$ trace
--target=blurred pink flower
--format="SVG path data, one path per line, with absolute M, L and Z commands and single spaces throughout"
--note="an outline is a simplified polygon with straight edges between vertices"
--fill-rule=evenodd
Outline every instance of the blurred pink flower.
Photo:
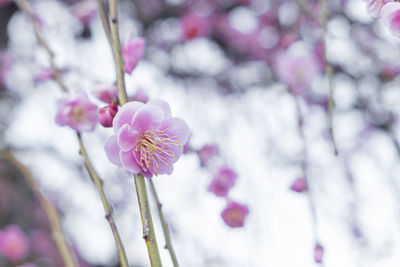
M 6 80 L 12 65 L 12 58 L 9 52 L 5 51 L 0 53 L 0 89 L 3 87 L 5 87 Z
M 379 17 L 380 13 L 382 8 L 386 3 L 393 2 L 393 0 L 368 0 L 368 10 L 371 17 L 375 18 Z
M 319 244 L 317 243 L 314 250 L 314 259 L 316 263 L 322 263 L 323 259 L 324 248 Z
M 97 106 L 90 101 L 86 93 L 80 90 L 76 95 L 72 97 L 59 99 L 58 104 L 58 109 L 55 120 L 58 125 L 62 126 L 66 125 L 79 132 L 86 131 L 93 131 L 98 121 Z
M 148 103 L 146 102 L 150 99 L 149 98 L 147 94 L 144 90 L 140 89 L 139 88 L 133 96 L 129 97 L 129 101 L 136 101 L 144 103 Z
M 135 68 L 140 60 L 143 56 L 146 44 L 145 38 L 139 37 L 133 39 L 132 40 L 130 36 L 124 43 L 122 51 L 122 54 L 124 62 L 124 71 L 130 75 Z
M 118 111 L 118 107 L 115 105 L 110 104 L 110 105 L 104 107 L 99 109 L 98 113 L 99 117 L 99 121 L 102 126 L 107 127 L 112 127 L 113 120 Z
M 117 94 L 117 86 L 114 84 L 100 84 L 94 89 L 93 94 L 100 100 L 106 103 L 110 104 L 116 100 Z
M 29 241 L 25 234 L 21 230 L 18 226 L 14 225 L 10 225 L 5 228 L 3 232 L 0 232 L 0 255 L 1 255 L 8 260 L 13 261 L 19 261 L 23 259 L 27 256 L 29 249 Z
M 293 55 L 289 53 L 285 53 L 278 56 L 277 61 L 275 66 L 275 70 L 279 78 L 290 86 L 294 93 L 298 94 L 302 94 L 310 85 L 312 80 L 320 71 L 318 63 L 312 54 L 304 55 Z
M 186 123 L 179 118 L 171 117 L 171 111 L 169 105 L 165 102 L 161 100 L 152 100 L 147 104 L 136 102 L 129 102 L 122 106 L 113 120 L 114 135 L 108 138 L 105 144 L 105 149 L 108 159 L 113 163 L 119 166 L 123 166 L 128 172 L 136 174 L 141 173 L 146 177 L 150 178 L 154 175 L 171 174 L 173 170 L 173 165 L 179 158 L 183 151 L 183 147 L 187 141 L 189 134 L 189 129 Z
M 0 6 L 6 5 L 12 2 L 12 0 L 0 0 Z
M 199 37 L 203 37 L 209 35 L 211 30 L 210 19 L 209 17 L 204 17 L 199 15 L 195 13 L 188 13 L 182 17 L 180 23 L 182 31 L 183 37 L 183 39 L 188 40 L 193 39 Z
M 306 191 L 307 189 L 307 182 L 305 178 L 299 177 L 301 178 L 297 178 L 293 183 L 290 188 L 292 191 L 300 193 Z
M 389 27 L 390 32 L 397 37 L 400 37 L 400 3 L 396 2 L 392 2 L 385 4 L 382 9 L 380 16 L 386 26 Z
M 218 146 L 215 144 L 205 144 L 197 153 L 200 159 L 200 162 L 202 167 L 206 166 L 211 158 L 217 155 L 218 155 Z
M 208 190 L 218 196 L 222 197 L 227 195 L 229 190 L 233 187 L 237 178 L 237 174 L 230 168 L 226 166 L 223 166 L 218 169 L 213 175 L 213 179 L 210 184 Z
M 37 83 L 44 82 L 50 80 L 54 78 L 54 73 L 52 68 L 43 68 L 36 76 L 34 79 L 34 82 Z M 68 70 L 64 69 L 59 70 L 59 71 L 61 75 L 67 72 L 67 71 Z
M 72 13 L 84 26 L 88 26 L 90 22 L 94 17 L 97 11 L 97 5 L 96 1 L 92 0 L 86 0 L 84 1 L 80 1 L 73 5 L 72 9 Z
M 249 210 L 247 206 L 233 201 L 228 201 L 226 208 L 222 211 L 221 215 L 225 223 L 229 226 L 233 228 L 239 227 L 243 227 L 244 225 L 244 221 L 246 217 L 249 213 Z

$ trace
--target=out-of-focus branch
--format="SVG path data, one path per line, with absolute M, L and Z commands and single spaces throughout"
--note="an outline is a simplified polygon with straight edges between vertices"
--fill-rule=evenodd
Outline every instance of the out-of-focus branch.
M 329 87 L 329 94 L 328 111 L 329 123 L 328 121 L 329 127 L 329 133 L 334 151 L 334 155 L 338 155 L 338 151 L 334 134 L 333 116 L 334 108 L 333 88 L 333 84 L 332 80 L 333 70 L 332 66 L 328 62 L 326 49 L 327 23 L 328 15 L 326 5 L 324 0 L 318 0 L 319 5 L 320 9 L 320 24 L 322 28 L 322 35 L 321 40 L 322 50 L 325 67 L 325 72 L 328 77 Z
M 318 228 L 316 212 L 315 203 L 313 197 L 313 191 L 311 185 L 308 169 L 308 163 L 309 161 L 307 145 L 307 141 L 304 130 L 304 118 L 301 109 L 300 102 L 299 98 L 295 95 L 293 95 L 294 99 L 297 116 L 298 129 L 299 133 L 302 143 L 302 152 L 301 167 L 303 174 L 307 187 L 307 195 L 309 203 L 312 219 L 312 223 L 313 227 L 312 228 L 314 236 L 315 242 L 319 245 Z
M 67 244 L 64 231 L 63 230 L 59 216 L 55 207 L 45 197 L 40 190 L 36 182 L 28 168 L 21 163 L 14 157 L 10 151 L 5 150 L 0 153 L 0 158 L 7 161 L 21 172 L 21 173 L 27 181 L 33 192 L 43 207 L 49 221 L 52 233 L 52 236 L 54 240 L 66 267 L 74 267 L 78 266 L 77 262 L 71 247 Z
M 157 204 L 158 213 L 159 215 L 163 230 L 166 244 L 165 247 L 169 251 L 174 267 L 179 267 L 179 266 L 176 255 L 173 248 L 169 232 L 169 228 L 162 211 L 162 205 L 160 201 L 154 184 L 152 179 L 149 179 L 150 188 L 154 198 Z
M 113 218 L 112 215 L 112 211 L 108 202 L 105 196 L 103 188 L 103 183 L 99 176 L 95 172 L 84 147 L 80 133 L 77 132 L 77 137 L 80 147 L 80 152 L 84 158 L 86 167 L 92 180 L 96 186 L 100 195 L 101 200 L 106 214 L 106 218 L 109 223 L 114 236 L 120 260 L 121 266 L 125 267 L 129 266 L 124 248 Z M 54 54 L 47 43 L 45 42 L 40 33 L 39 26 L 34 15 L 31 10 L 28 4 L 25 0 L 15 0 L 18 6 L 29 16 L 32 21 L 34 28 L 35 35 L 39 44 L 46 50 L 49 56 L 52 70 L 53 70 L 53 75 L 63 92 L 68 92 L 67 88 L 63 81 L 59 71 L 54 63 Z
M 25 0 L 15 0 L 15 2 L 21 10 L 23 10 L 28 16 L 31 20 L 33 27 L 34 33 L 38 42 L 46 51 L 48 53 L 49 59 L 50 64 L 53 71 L 53 75 L 55 80 L 58 84 L 62 90 L 63 92 L 67 92 L 67 89 L 65 85 L 62 81 L 61 74 L 60 70 L 57 67 L 54 61 L 54 54 L 53 52 L 42 36 L 40 32 L 40 26 L 36 17 L 29 5 Z
M 83 157 L 85 162 L 85 166 L 89 174 L 99 193 L 105 212 L 105 216 L 108 222 L 113 233 L 114 237 L 117 247 L 121 265 L 123 267 L 127 267 L 129 266 L 125 250 L 123 245 L 115 223 L 112 214 L 112 210 L 110 205 L 106 197 L 103 186 L 103 180 L 97 175 L 89 158 L 85 147 L 82 140 L 80 133 L 77 133 L 77 138 L 79 142 L 80 149 L 80 153 Z

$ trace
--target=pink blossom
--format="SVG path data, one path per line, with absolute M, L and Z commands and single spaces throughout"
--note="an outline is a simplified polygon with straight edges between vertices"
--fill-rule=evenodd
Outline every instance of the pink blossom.
M 95 1 L 91 0 L 87 0 L 85 1 L 81 1 L 73 5 L 72 10 L 73 15 L 85 26 L 88 26 L 90 22 L 94 17 L 96 13 L 97 9 L 97 4 Z
M 0 6 L 3 6 L 8 4 L 12 2 L 12 0 L 0 0 Z
M 243 227 L 244 225 L 244 221 L 246 217 L 249 213 L 249 210 L 247 206 L 233 201 L 228 201 L 226 208 L 222 211 L 221 215 L 225 223 L 229 226 L 233 228 L 238 227 Z
M 371 17 L 375 18 L 379 17 L 380 13 L 382 8 L 386 3 L 393 2 L 393 0 L 368 0 L 368 10 Z
M 99 121 L 102 126 L 107 127 L 112 127 L 113 120 L 118 111 L 118 107 L 115 105 L 110 104 L 110 105 L 104 107 L 99 109 L 98 113 L 99 115 Z
M 197 153 L 200 159 L 200 162 L 202 167 L 206 166 L 210 159 L 215 156 L 218 155 L 218 146 L 215 144 L 205 144 Z
M 300 193 L 306 191 L 307 189 L 307 182 L 305 178 L 299 177 L 301 178 L 297 178 L 293 183 L 290 188 L 292 191 Z
M 179 158 L 183 151 L 183 147 L 187 141 L 189 134 L 189 129 L 186 123 L 182 120 L 171 116 L 171 110 L 168 104 L 161 100 L 152 100 L 147 104 L 136 102 L 129 102 L 120 108 L 114 119 L 113 123 L 114 135 L 108 138 L 105 144 L 105 149 L 108 159 L 113 163 L 119 166 L 123 166 L 128 172 L 135 174 L 141 174 L 151 179 L 152 175 L 171 174 L 173 170 L 173 165 Z
M 143 56 L 145 47 L 146 46 L 146 42 L 144 38 L 140 37 L 133 39 L 129 37 L 124 43 L 122 53 L 123 58 L 124 62 L 124 71 L 130 75 L 135 68 L 140 60 Z
M 93 93 L 98 99 L 106 103 L 110 104 L 116 100 L 117 94 L 117 86 L 114 84 L 102 84 L 97 86 Z
M 394 36 L 400 37 L 400 3 L 396 2 L 392 2 L 385 4 L 382 8 L 380 16 L 384 23 L 389 29 Z
M 39 74 L 38 73 L 34 79 L 34 82 L 37 83 L 44 82 L 50 80 L 54 78 L 54 72 L 52 68 L 45 68 L 41 70 Z M 59 70 L 60 74 L 64 74 L 67 70 L 66 69 L 63 69 Z
M 213 179 L 210 184 L 208 189 L 216 195 L 222 197 L 227 195 L 231 187 L 233 187 L 237 178 L 237 174 L 230 168 L 226 166 L 223 166 L 216 171 L 213 176 Z
M 316 60 L 313 55 L 309 54 L 305 55 L 294 55 L 289 53 L 285 53 L 278 56 L 276 65 L 275 66 L 275 70 L 279 78 L 290 86 L 294 93 L 301 94 L 310 86 L 312 79 L 321 71 Z
M 14 225 L 10 225 L 5 228 L 3 232 L 0 232 L 0 254 L 8 260 L 13 261 L 19 261 L 26 257 L 28 253 L 29 247 L 29 241 L 25 234 L 21 230 L 18 226 Z
M 195 39 L 193 38 L 208 36 L 211 30 L 210 19 L 211 18 L 201 16 L 195 13 L 189 13 L 187 14 L 181 18 L 180 24 L 182 29 L 183 37 L 186 40 Z
M 317 243 L 314 250 L 314 259 L 316 263 L 322 263 L 323 259 L 324 248 L 319 244 Z
M 150 99 L 149 98 L 147 94 L 144 90 L 140 89 L 138 89 L 135 94 L 131 97 L 129 97 L 129 101 L 136 101 L 144 103 L 148 103 L 146 102 Z
M 97 106 L 90 101 L 86 93 L 82 91 L 78 91 L 77 95 L 67 98 L 63 98 L 58 101 L 58 109 L 55 120 L 58 125 L 62 126 L 66 125 L 79 132 L 86 131 L 90 131 L 94 130 L 98 120 L 97 111 Z
M 0 88 L 5 86 L 6 80 L 8 75 L 11 68 L 12 62 L 12 58 L 10 54 L 6 51 L 0 53 Z

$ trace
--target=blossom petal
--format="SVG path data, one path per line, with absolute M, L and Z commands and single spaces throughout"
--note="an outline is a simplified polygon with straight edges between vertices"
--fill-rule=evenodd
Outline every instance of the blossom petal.
M 110 161 L 111 162 L 114 164 L 121 166 L 121 163 L 119 155 L 120 149 L 117 142 L 117 137 L 114 135 L 113 135 L 106 140 L 104 147 L 107 157 Z
M 137 131 L 132 130 L 131 126 L 127 124 L 124 124 L 120 129 L 117 135 L 117 141 L 119 146 L 121 150 L 122 151 L 126 152 L 132 150 L 136 145 L 139 134 Z
M 113 121 L 114 133 L 118 132 L 122 125 L 131 123 L 133 117 L 137 111 L 145 106 L 146 105 L 140 102 L 128 102 L 120 108 Z
M 132 125 L 135 130 L 141 133 L 156 128 L 162 120 L 163 118 L 163 112 L 161 108 L 157 106 L 151 105 L 149 105 L 139 110 L 134 116 L 132 120 Z
M 148 100 L 148 104 L 155 105 L 161 108 L 164 112 L 164 118 L 171 118 L 171 109 L 168 103 L 160 99 L 153 99 L 149 101 Z
M 121 160 L 122 165 L 129 171 L 135 174 L 141 173 L 142 171 L 142 169 L 138 164 L 132 152 L 131 151 L 127 152 L 122 151 L 121 150 L 119 155 Z

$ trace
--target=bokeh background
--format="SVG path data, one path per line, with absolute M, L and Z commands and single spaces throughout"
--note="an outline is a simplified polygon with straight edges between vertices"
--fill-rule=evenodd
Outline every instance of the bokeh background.
M 359 0 L 321 1 L 305 0 L 136 0 L 120 2 L 120 36 L 123 41 L 130 36 L 143 36 L 147 43 L 144 57 L 131 75 L 126 75 L 128 94 L 133 97 L 143 94 L 168 101 L 174 115 L 184 119 L 191 128 L 190 150 L 175 164 L 173 175 L 153 177 L 169 225 L 175 250 L 181 266 L 280 267 L 322 266 L 333 267 L 398 267 L 400 260 L 400 163 L 399 129 L 400 95 L 399 89 L 400 53 L 399 39 L 390 34 L 379 19 L 373 19 L 368 12 L 367 1 Z M 0 6 L 1 68 L 4 79 L 0 79 L 0 148 L 10 150 L 18 161 L 28 167 L 42 192 L 58 209 L 68 238 L 83 266 L 118 266 L 116 248 L 97 193 L 84 167 L 74 133 L 70 128 L 57 126 L 54 121 L 58 99 L 63 96 L 55 82 L 40 75 L 50 66 L 47 55 L 37 42 L 29 19 L 11 2 Z M 40 22 L 40 30 L 54 52 L 57 65 L 62 68 L 64 81 L 71 90 L 85 90 L 100 108 L 103 104 L 92 93 L 99 84 L 115 83 L 115 69 L 111 51 L 95 8 L 87 8 L 79 1 L 31 0 L 31 5 Z M 0 163 L 0 229 L 18 224 L 30 242 L 28 255 L 17 264 L 0 257 L 0 266 L 15 266 L 30 261 L 39 266 L 62 266 L 58 252 L 51 238 L 48 222 L 40 204 L 17 166 L 3 159 Z M 112 134 L 112 129 L 98 125 L 95 131 L 82 134 L 95 167 L 105 182 L 105 190 L 113 206 L 115 219 L 123 240 L 131 266 L 149 266 L 133 180 L 127 173 L 108 162 L 103 148 L 104 140 Z M 235 186 L 230 190 L 228 198 L 247 205 L 250 211 L 242 228 L 231 228 L 220 218 L 227 201 L 214 195 L 207 190 L 214 171 L 223 164 L 231 167 L 238 175 Z M 330 122 L 329 107 L 330 85 L 324 64 L 332 66 L 333 134 L 339 155 L 335 155 L 329 128 Z M 154 210 L 157 237 L 164 266 L 172 266 L 167 250 L 163 249 L 164 241 L 159 221 Z M 218 153 L 202 165 L 199 156 L 205 144 L 217 145 Z M 306 176 L 309 190 L 298 193 L 290 189 L 295 180 Z M 324 248 L 322 263 L 316 263 L 314 248 L 318 243 Z M 294 57 L 305 59 L 299 63 L 289 61 Z M 91 19 L 82 19 L 81 12 Z M 324 13 L 327 18 L 324 32 Z

